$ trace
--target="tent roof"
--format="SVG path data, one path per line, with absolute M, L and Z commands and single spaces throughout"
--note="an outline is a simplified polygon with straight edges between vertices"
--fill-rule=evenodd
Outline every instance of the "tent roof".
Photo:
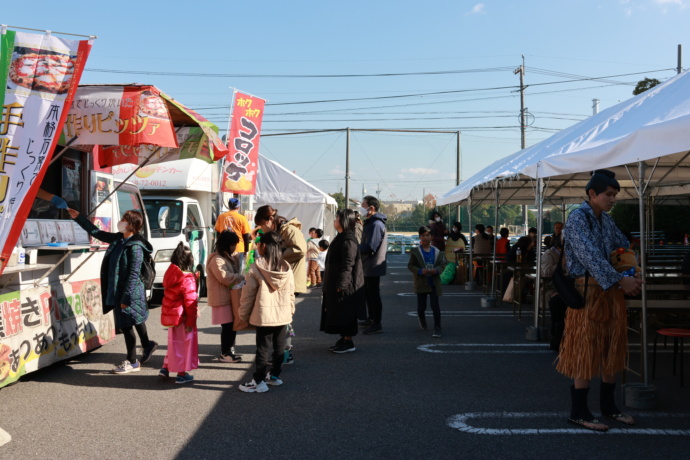
M 690 146 L 690 71 L 686 71 L 662 84 L 572 126 L 531 147 L 515 153 L 492 164 L 440 197 L 438 204 L 456 203 L 467 199 L 472 191 L 473 200 L 492 199 L 491 184 L 502 186 L 500 203 L 533 203 L 535 196 L 536 177 L 547 178 L 548 185 L 544 198 L 546 203 L 556 204 L 578 202 L 584 199 L 584 190 L 591 170 L 605 168 L 614 170 L 621 185 L 620 199 L 638 198 L 625 165 L 631 165 L 628 169 L 634 178 L 638 179 L 637 165 L 642 161 L 648 166 L 646 174 L 652 195 L 661 196 L 690 193 L 690 162 L 688 152 Z
M 260 154 L 259 161 L 255 195 L 257 201 L 275 204 L 284 203 L 323 203 L 328 205 L 337 206 L 336 200 L 316 187 L 290 171 L 278 163 L 271 160 Z

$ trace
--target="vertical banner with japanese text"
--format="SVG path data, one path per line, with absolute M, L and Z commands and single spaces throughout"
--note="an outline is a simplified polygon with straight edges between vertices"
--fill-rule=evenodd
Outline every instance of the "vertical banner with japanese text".
M 239 194 L 251 195 L 255 193 L 260 134 L 265 102 L 265 100 L 252 96 L 236 92 L 232 109 L 228 139 L 228 152 L 224 161 L 221 189 L 224 192 L 232 192 Z
M 65 40 L 49 34 L 34 34 L 7 30 L 3 30 L 0 52 L 0 100 L 2 104 L 2 112 L 0 120 L 0 246 L 0 274 L 4 270 L 22 229 L 56 146 L 68 111 L 63 109 L 71 103 L 91 47 L 90 41 Z

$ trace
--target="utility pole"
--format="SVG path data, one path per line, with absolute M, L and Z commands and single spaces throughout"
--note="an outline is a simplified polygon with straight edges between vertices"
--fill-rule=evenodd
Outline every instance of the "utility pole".
M 456 158 L 456 186 L 459 186 L 461 181 L 461 147 L 460 140 L 461 132 L 457 130 L 457 135 Z M 461 208 L 459 203 L 456 210 L 457 216 L 456 218 L 458 222 L 461 222 Z
M 682 45 L 680 44 L 678 45 L 677 64 L 677 72 L 679 75 L 682 71 Z
M 525 64 L 524 66 L 525 59 L 523 54 L 522 56 L 522 65 L 515 70 L 513 74 L 519 74 L 520 78 L 520 101 L 521 105 L 520 114 L 521 141 L 521 149 L 526 149 L 526 124 L 524 98 L 524 93 L 525 87 L 524 82 Z
M 521 105 L 520 114 L 521 146 L 521 150 L 526 148 L 526 127 L 525 116 L 524 93 L 525 87 L 524 83 L 525 63 L 524 55 L 522 55 L 522 65 L 514 71 L 514 75 L 519 73 L 520 79 L 520 101 Z M 527 234 L 528 226 L 528 216 L 527 207 L 523 204 L 522 209 L 524 224 L 524 233 Z
M 346 162 L 345 185 L 345 206 L 347 210 L 350 206 L 349 199 L 349 190 L 350 168 L 350 128 L 347 128 L 346 141 Z

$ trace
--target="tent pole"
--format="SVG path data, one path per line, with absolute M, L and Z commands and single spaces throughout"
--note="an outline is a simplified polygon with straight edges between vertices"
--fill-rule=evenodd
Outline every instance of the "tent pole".
M 494 196 L 495 194 L 495 208 L 494 231 L 493 254 L 492 283 L 491 281 L 491 297 L 495 297 L 496 287 L 495 285 L 496 281 L 496 271 L 497 267 L 496 258 L 496 249 L 498 233 L 498 224 L 499 220 L 498 216 L 500 207 L 499 206 L 499 197 L 500 191 L 498 181 L 495 181 Z
M 647 313 L 647 300 L 646 285 L 642 284 L 641 288 L 642 318 L 642 327 L 641 338 L 642 348 L 641 352 L 642 356 L 642 375 L 645 386 L 649 384 L 648 373 Z M 639 210 L 640 238 L 641 242 L 646 241 L 645 222 L 645 176 L 646 164 L 642 161 L 638 163 L 639 179 L 638 190 Z M 640 252 L 640 262 L 642 279 L 644 280 L 646 275 L 646 252 L 643 246 Z
M 537 222 L 537 241 L 536 252 L 537 256 L 536 263 L 536 267 L 534 303 L 534 328 L 538 331 L 539 325 L 540 302 L 541 298 L 540 294 L 541 284 L 541 254 L 543 230 L 543 207 L 544 183 L 542 178 L 538 178 L 537 187 L 537 205 L 538 209 Z
M 468 281 L 466 284 L 466 290 L 474 290 L 473 269 L 474 268 L 473 261 L 473 247 L 472 240 L 473 236 L 472 217 L 472 193 L 470 192 L 468 199 L 468 211 L 469 233 L 470 237 L 469 242 L 470 249 L 469 250 L 468 277 Z

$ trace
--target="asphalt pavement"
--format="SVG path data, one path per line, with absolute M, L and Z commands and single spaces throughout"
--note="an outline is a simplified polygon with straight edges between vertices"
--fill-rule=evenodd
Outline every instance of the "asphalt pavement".
M 569 381 L 554 371 L 555 354 L 544 343 L 525 340 L 525 328 L 533 323 L 530 311 L 519 321 L 509 305 L 481 308 L 481 291 L 466 291 L 464 286 L 445 286 L 441 304 L 443 315 L 443 337 L 435 338 L 418 327 L 415 301 L 406 256 L 389 255 L 389 273 L 381 282 L 384 309 L 383 332 L 372 336 L 355 336 L 356 352 L 337 355 L 328 350 L 338 337 L 319 332 L 320 295 L 314 291 L 299 297 L 295 319 L 294 364 L 283 367 L 283 385 L 261 394 L 240 393 L 238 385 L 251 379 L 254 336 L 251 332 L 239 333 L 237 349 L 246 360 L 238 364 L 218 363 L 220 327 L 210 325 L 210 309 L 203 303 L 199 322 L 200 364 L 192 384 L 178 385 L 157 375 L 165 354 L 167 331 L 159 325 L 160 308 L 153 309 L 148 324 L 150 336 L 162 345 L 141 372 L 124 375 L 110 374 L 111 367 L 125 358 L 122 336 L 97 350 L 27 375 L 15 384 L 0 390 L 0 427 L 13 439 L 0 447 L 0 459 L 58 458 L 83 459 L 120 459 L 314 458 L 397 459 L 688 458 L 690 433 L 690 389 L 680 387 L 679 377 L 671 375 L 671 346 L 659 354 L 656 380 L 658 408 L 650 410 L 625 409 L 639 420 L 635 427 L 611 424 L 612 430 L 605 434 L 583 431 L 565 423 L 570 401 Z M 598 412 L 598 383 L 590 393 L 590 407 Z M 631 353 L 631 365 L 640 358 Z M 640 381 L 630 373 L 627 381 Z

